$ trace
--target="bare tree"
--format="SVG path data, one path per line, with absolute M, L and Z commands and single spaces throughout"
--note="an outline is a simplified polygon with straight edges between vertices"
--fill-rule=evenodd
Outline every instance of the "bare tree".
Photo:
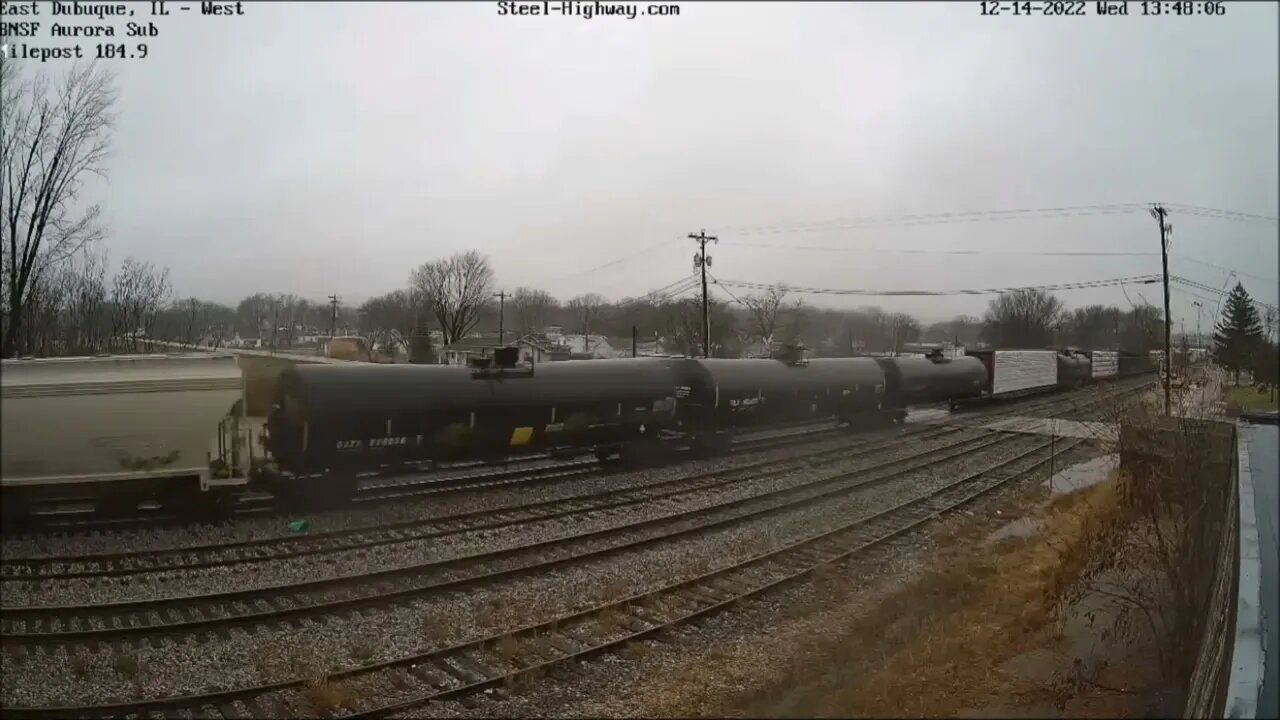
M 77 201 L 86 173 L 104 174 L 115 95 L 113 74 L 97 65 L 74 66 L 54 93 L 46 74 L 24 79 L 15 61 L 0 60 L 0 206 L 0 273 L 3 277 L 3 354 L 8 357 L 20 351 L 17 344 L 30 289 L 41 273 L 102 236 L 97 204 L 85 208 Z
M 703 328 L 701 303 L 699 299 L 687 298 L 665 303 L 658 306 L 658 322 L 661 334 L 667 347 L 689 357 L 701 356 L 703 347 Z M 735 319 L 725 303 L 710 298 L 708 307 L 711 324 L 711 356 L 716 357 L 737 357 L 742 349 L 736 346 L 737 333 Z
M 810 307 L 806 305 L 802 299 L 798 299 L 794 303 L 782 308 L 782 312 L 787 321 L 784 330 L 786 342 L 792 342 L 801 341 L 808 328 L 812 313 Z
M 367 300 L 359 309 L 361 330 L 375 347 L 380 347 L 394 355 L 402 348 L 408 350 L 409 338 L 414 336 L 423 319 L 422 308 L 415 293 L 410 290 L 401 289 Z
M 1003 293 L 991 301 L 984 316 L 984 338 L 994 346 L 1010 348 L 1040 348 L 1052 343 L 1062 308 L 1062 302 L 1051 294 L 1041 290 L 1032 289 Z
M 742 304 L 747 308 L 755 335 L 760 341 L 762 351 L 767 353 L 772 344 L 778 321 L 780 312 L 783 308 L 783 301 L 786 295 L 786 291 L 778 287 L 770 287 L 767 292 L 761 295 L 747 295 L 742 298 Z
M 1120 337 L 1122 350 L 1141 353 L 1164 347 L 1163 328 L 1163 312 L 1149 303 L 1142 303 L 1134 306 L 1128 313 L 1123 314 L 1120 325 Z
M 237 331 L 248 337 L 261 338 L 265 343 L 266 339 L 261 336 L 264 322 L 270 316 L 271 298 L 267 293 L 256 293 L 239 301 L 236 311 L 237 319 Z
M 543 290 L 525 287 L 518 287 L 507 302 L 512 310 L 516 326 L 519 331 L 525 333 L 534 332 L 548 324 L 551 313 L 559 307 L 558 301 L 548 293 Z
M 1064 314 L 1062 326 L 1064 339 L 1070 344 L 1089 349 L 1119 348 L 1119 331 L 1122 314 L 1118 307 L 1100 305 L 1090 305 Z
M 967 346 L 975 344 L 979 339 L 982 326 L 982 321 L 978 318 L 968 315 L 958 315 L 951 320 L 932 324 L 923 332 L 922 336 L 926 341 L 937 342 L 956 342 L 961 345 Z
M 461 339 L 475 326 L 486 303 L 492 294 L 493 274 L 487 258 L 475 251 L 469 251 L 441 260 L 426 262 L 411 273 L 410 283 L 439 324 L 446 345 Z
M 113 278 L 111 300 L 111 320 L 112 342 L 115 348 L 137 350 L 139 334 L 147 335 L 153 324 L 156 313 L 168 299 L 171 292 L 167 269 L 156 269 L 150 262 L 143 262 L 127 257 Z
M 589 351 L 588 343 L 591 332 L 607 301 L 600 295 L 595 293 L 587 293 L 573 298 L 568 302 L 568 307 L 574 318 L 576 328 L 584 337 L 584 352 Z
M 95 352 L 102 347 L 105 333 L 104 318 L 107 295 L 105 254 L 85 252 L 79 262 L 74 261 L 62 266 L 62 281 L 68 290 L 68 302 L 65 313 L 68 326 L 63 352 L 74 354 L 86 354 Z
M 921 336 L 921 327 L 919 321 L 908 314 L 902 313 L 894 313 L 888 318 L 890 335 L 894 353 L 901 353 L 905 344 L 911 342 L 916 342 Z

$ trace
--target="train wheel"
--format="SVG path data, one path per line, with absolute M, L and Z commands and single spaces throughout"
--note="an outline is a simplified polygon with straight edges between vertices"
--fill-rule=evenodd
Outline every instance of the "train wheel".
M 95 510 L 102 515 L 110 517 L 126 517 L 135 515 L 144 498 L 134 494 L 122 494 L 94 499 Z
M 317 497 L 326 507 L 342 507 L 351 503 L 358 490 L 358 481 L 354 473 L 342 473 L 322 479 L 323 486 Z
M 203 521 L 217 521 L 227 519 L 234 511 L 237 496 L 231 491 L 224 488 L 202 492 L 185 494 L 167 499 L 163 505 L 166 510 L 185 518 Z
M 668 446 L 658 440 L 641 440 L 627 443 L 620 447 L 618 453 L 618 464 L 628 468 L 639 468 L 650 467 L 661 464 L 666 458 Z
M 13 497 L 4 499 L 0 504 L 0 523 L 6 533 L 24 531 L 33 525 L 32 508 L 24 499 Z

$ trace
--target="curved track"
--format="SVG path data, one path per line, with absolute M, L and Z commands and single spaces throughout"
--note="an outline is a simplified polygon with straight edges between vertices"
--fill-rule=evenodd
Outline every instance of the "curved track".
M 864 436 L 849 444 L 810 453 L 801 458 L 766 460 L 714 471 L 634 486 L 621 490 L 604 490 L 553 500 L 384 525 L 295 536 L 142 552 L 18 559 L 8 558 L 0 563 L 0 580 L 68 579 L 119 576 L 139 573 L 207 568 L 338 552 L 445 536 L 456 533 L 490 529 L 587 512 L 616 509 L 696 491 L 712 489 L 743 480 L 737 474 L 750 471 L 784 472 L 793 467 L 811 467 L 823 461 L 843 461 L 892 450 L 907 442 L 919 442 L 969 430 L 962 427 L 920 426 L 908 428 L 886 438 L 882 432 Z M 742 450 L 762 450 L 811 439 L 812 431 L 791 432 L 742 442 Z M 571 469 L 562 472 L 561 478 L 577 474 Z M 1063 402 L 1060 397 L 1042 406 Z M 1093 404 L 1112 396 L 1106 393 Z M 1020 405 L 1017 410 L 1033 409 Z
M 495 581 L 675 539 L 813 503 L 883 483 L 927 467 L 986 450 L 1000 444 L 1028 442 L 1028 436 L 996 433 L 928 450 L 865 467 L 812 479 L 800 485 L 690 511 L 681 510 L 639 522 L 628 522 L 625 506 L 604 511 L 624 522 L 613 527 L 495 551 L 303 583 L 249 590 L 84 606 L 6 608 L 0 622 L 0 638 L 25 642 L 112 641 L 134 636 L 223 629 L 234 626 L 345 611 L 477 583 Z
M 501 469 L 440 477 L 439 473 L 405 475 L 364 490 L 352 505 L 357 506 L 424 497 L 437 493 L 476 491 L 509 486 L 532 486 L 609 472 L 594 459 L 556 462 L 543 458 L 516 460 Z M 1142 388 L 1149 380 L 1137 384 L 1115 383 L 1090 386 L 1081 391 L 1032 396 L 966 412 L 964 418 L 977 418 L 1038 412 L 1074 401 L 1093 402 L 1095 396 L 1123 396 Z M 120 565 L 125 553 L 111 555 L 73 556 L 36 558 L 6 557 L 0 565 L 0 579 L 15 579 L 45 576 L 68 577 L 67 573 L 99 574 L 94 567 L 84 567 L 82 571 L 52 569 L 59 565 L 68 566 L 90 561 L 107 574 Z M 829 422 L 801 423 L 742 436 L 734 440 L 732 452 L 742 454 L 801 446 L 846 432 L 835 428 Z M 42 520 L 38 527 L 44 533 L 115 532 L 162 527 L 174 520 L 163 515 L 117 520 L 83 519 L 78 518 Z M 270 498 L 250 498 L 243 502 L 238 514 L 245 515 L 272 511 Z M 924 425 L 910 425 L 891 437 L 924 435 L 937 432 L 935 427 Z M 864 433 L 867 442 L 883 441 L 885 432 Z M 190 547 L 183 550 L 201 552 L 214 549 L 210 547 Z M 552 464 L 529 467 L 530 462 Z
M 344 714 L 361 717 L 384 717 L 435 700 L 445 699 L 534 678 L 550 668 L 620 647 L 624 644 L 704 616 L 807 575 L 819 566 L 839 561 L 933 519 L 1051 461 L 1051 440 L 1020 436 L 1029 446 L 1014 456 L 965 475 L 940 488 L 841 527 L 698 576 L 505 633 L 340 672 L 329 679 L 359 686 Z M 151 714 L 238 718 L 286 716 L 304 687 L 303 681 L 287 681 L 249 688 L 178 697 L 86 707 L 8 708 L 5 717 L 30 718 L 81 716 L 110 717 Z M 1084 441 L 1071 440 L 1057 443 L 1057 455 Z M 815 496 L 809 500 L 867 485 L 868 481 Z

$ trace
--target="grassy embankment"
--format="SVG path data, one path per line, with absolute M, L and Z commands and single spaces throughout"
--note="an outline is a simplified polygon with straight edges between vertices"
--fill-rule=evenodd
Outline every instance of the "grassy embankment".
M 1274 392 L 1260 391 L 1251 386 L 1231 387 L 1228 397 L 1229 403 L 1240 410 L 1266 411 L 1280 410 L 1280 389 Z

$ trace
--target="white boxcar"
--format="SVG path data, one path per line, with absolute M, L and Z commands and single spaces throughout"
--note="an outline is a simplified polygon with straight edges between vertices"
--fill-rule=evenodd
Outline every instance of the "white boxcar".
M 0 485 L 6 498 L 20 503 L 29 495 L 118 499 L 126 504 L 148 499 L 183 502 L 200 496 L 203 491 L 245 485 L 246 474 L 227 461 L 233 436 L 239 437 L 238 428 L 228 418 L 243 395 L 242 374 L 233 355 L 186 354 L 5 360 L 0 368 L 0 404 L 3 452 L 0 462 Z
M 1057 375 L 1058 365 L 1056 352 L 1051 350 L 995 350 L 992 368 L 991 387 L 991 396 L 998 396 L 1055 386 L 1058 380 Z
M 1117 376 L 1119 373 L 1119 357 L 1118 352 L 1112 351 L 1094 351 L 1091 356 L 1091 378 L 1104 378 Z

